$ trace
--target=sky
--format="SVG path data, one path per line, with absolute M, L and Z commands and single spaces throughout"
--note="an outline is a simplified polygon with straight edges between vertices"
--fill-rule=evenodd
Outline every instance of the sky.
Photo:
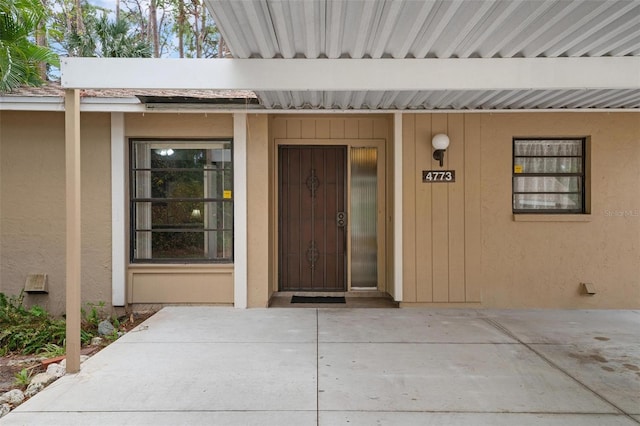
M 115 11 L 116 5 L 116 0 L 88 0 L 88 3 L 97 6 L 113 10 Z

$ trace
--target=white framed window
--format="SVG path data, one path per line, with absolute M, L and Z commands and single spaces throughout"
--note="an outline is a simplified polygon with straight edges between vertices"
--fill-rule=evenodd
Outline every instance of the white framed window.
M 203 262 L 233 262 L 233 191 L 232 140 L 190 140 L 131 139 L 130 144 L 130 187 L 131 261 L 135 263 L 171 262 L 180 263 Z
M 513 138 L 513 213 L 565 213 L 578 214 L 586 212 L 585 201 L 585 156 L 586 142 L 585 138 L 565 138 L 527 139 Z

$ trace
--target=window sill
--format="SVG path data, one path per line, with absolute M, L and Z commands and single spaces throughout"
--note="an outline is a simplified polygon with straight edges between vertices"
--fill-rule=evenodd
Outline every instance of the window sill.
M 220 269 L 221 270 L 233 269 L 234 265 L 233 263 L 129 263 L 128 267 L 129 269 L 148 270 L 189 270 L 193 271 L 212 270 Z
M 591 214 L 513 214 L 513 221 L 518 222 L 589 222 L 593 219 Z

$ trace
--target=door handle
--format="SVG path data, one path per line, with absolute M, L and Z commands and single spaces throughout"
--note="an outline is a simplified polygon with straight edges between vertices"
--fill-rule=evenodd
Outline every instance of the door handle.
M 346 226 L 347 218 L 346 212 L 337 212 L 336 221 L 337 219 L 337 226 L 340 227 L 344 227 Z

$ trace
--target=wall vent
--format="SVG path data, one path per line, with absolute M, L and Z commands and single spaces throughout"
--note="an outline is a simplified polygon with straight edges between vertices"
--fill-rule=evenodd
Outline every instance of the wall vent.
M 580 283 L 582 294 L 587 295 L 594 295 L 596 294 L 595 287 L 592 283 Z
M 27 293 L 48 293 L 48 283 L 47 274 L 33 273 L 27 275 L 24 291 Z

